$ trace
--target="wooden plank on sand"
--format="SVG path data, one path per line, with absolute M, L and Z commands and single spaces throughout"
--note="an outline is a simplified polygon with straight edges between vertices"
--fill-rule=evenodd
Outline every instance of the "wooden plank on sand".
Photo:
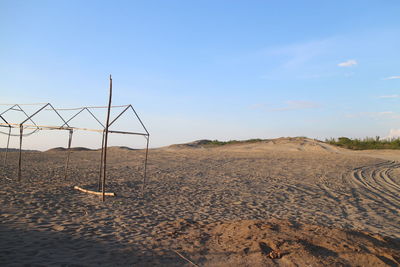
M 74 189 L 79 190 L 79 191 L 91 194 L 102 196 L 102 192 L 98 192 L 85 189 L 82 188 L 78 186 L 74 186 Z M 115 193 L 111 192 L 105 192 L 105 196 L 116 196 Z

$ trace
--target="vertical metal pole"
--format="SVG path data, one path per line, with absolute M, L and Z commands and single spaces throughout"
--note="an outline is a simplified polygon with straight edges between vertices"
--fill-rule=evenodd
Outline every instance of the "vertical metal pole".
M 110 74 L 110 86 L 109 101 L 107 114 L 107 118 L 105 128 L 105 133 L 104 148 L 103 167 L 103 174 L 102 193 L 102 200 L 104 203 L 105 199 L 105 189 L 106 171 L 106 167 L 107 153 L 108 133 L 109 121 L 110 113 L 112 98 L 112 78 Z
M 104 143 L 105 131 L 103 131 L 102 138 L 101 154 L 100 169 L 98 183 L 98 191 L 102 190 L 101 189 L 102 177 L 103 167 L 104 147 Z
M 4 165 L 5 167 L 6 165 L 8 152 L 9 146 L 10 137 L 11 133 L 11 127 L 9 127 L 9 131 L 8 135 L 7 144 L 5 152 Z
M 18 176 L 18 181 L 21 181 L 21 173 L 22 157 L 22 142 L 23 130 L 23 126 L 21 123 L 20 128 L 20 138 L 19 155 Z
M 68 173 L 69 162 L 70 158 L 71 148 L 72 139 L 73 131 L 71 128 L 69 131 L 69 138 L 68 145 L 67 156 L 65 168 L 65 179 L 67 179 Z
M 142 187 L 142 196 L 144 197 L 145 188 L 146 184 L 147 167 L 148 152 L 149 142 L 149 135 L 147 136 L 146 137 L 147 140 L 146 149 L 145 157 L 144 168 L 143 184 Z

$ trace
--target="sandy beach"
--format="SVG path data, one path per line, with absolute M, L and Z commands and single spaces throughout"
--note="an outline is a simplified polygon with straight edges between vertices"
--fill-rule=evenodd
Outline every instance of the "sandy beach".
M 400 259 L 400 151 L 352 151 L 331 146 L 314 140 L 302 138 L 281 138 L 252 144 L 243 144 L 209 147 L 195 143 L 152 149 L 149 153 L 148 178 L 145 195 L 141 194 L 144 153 L 140 150 L 113 147 L 109 149 L 107 191 L 116 193 L 117 197 L 107 197 L 104 203 L 98 197 L 72 189 L 77 185 L 94 191 L 97 187 L 100 151 L 72 151 L 68 178 L 64 174 L 66 152 L 55 150 L 44 152 L 23 152 L 22 181 L 17 181 L 17 152 L 10 153 L 7 166 L 0 166 L 0 218 L 0 265 L 13 266 L 29 265 L 106 266 L 194 266 L 300 266 L 399 266 Z

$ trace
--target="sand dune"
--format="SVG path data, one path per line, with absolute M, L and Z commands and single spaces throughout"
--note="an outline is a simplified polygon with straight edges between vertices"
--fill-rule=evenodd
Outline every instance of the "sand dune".
M 62 147 L 55 147 L 57 148 L 53 148 L 46 151 L 44 152 L 59 152 L 66 151 L 69 149 Z M 70 150 L 73 151 L 91 151 L 91 149 L 84 147 L 71 147 Z
M 287 137 L 289 138 L 268 139 L 256 142 L 246 142 L 229 144 L 221 146 L 216 146 L 210 145 L 210 140 L 200 140 L 184 144 L 172 145 L 162 149 L 170 150 L 185 149 L 213 148 L 226 149 L 230 151 L 241 151 L 243 152 L 247 150 L 260 151 L 272 150 L 283 151 L 318 151 L 337 152 L 341 150 L 340 148 L 327 144 L 317 140 L 307 138 L 297 137 L 293 138 Z
M 352 151 L 341 149 L 313 140 L 301 138 L 282 138 L 258 143 L 208 147 L 201 144 L 191 145 L 180 145 L 151 150 L 149 154 L 149 179 L 145 196 L 141 195 L 143 151 L 114 148 L 110 150 L 108 191 L 114 191 L 118 196 L 101 203 L 98 197 L 82 193 L 73 189 L 74 184 L 89 189 L 96 189 L 99 169 L 100 151 L 73 151 L 67 179 L 64 172 L 66 151 L 23 153 L 23 177 L 20 183 L 16 181 L 17 153 L 10 153 L 8 165 L 0 167 L 1 204 L 0 261 L 6 265 L 75 265 L 100 265 L 174 266 L 191 265 L 176 252 L 200 265 L 219 266 L 222 262 L 244 266 L 308 266 L 338 265 L 385 266 L 398 265 L 400 252 L 398 244 L 400 237 L 400 165 L 397 161 L 400 157 L 398 151 Z M 270 250 L 283 252 L 280 257 L 269 257 Z M 279 231 L 268 228 L 271 223 L 280 225 Z

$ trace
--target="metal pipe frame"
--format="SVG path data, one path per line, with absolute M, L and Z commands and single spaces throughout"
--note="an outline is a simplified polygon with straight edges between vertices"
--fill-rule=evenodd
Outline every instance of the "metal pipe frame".
M 107 160 L 107 152 L 108 138 L 108 134 L 110 115 L 112 99 L 112 78 L 110 74 L 110 83 L 109 96 L 109 100 L 107 112 L 106 125 L 104 139 L 104 147 L 103 166 L 103 170 L 102 189 L 102 200 L 104 203 L 105 199 L 105 192 L 106 174 L 106 170 L 107 164 L 106 166 Z
M 142 190 L 142 197 L 146 196 L 145 195 L 145 189 L 147 181 L 147 164 L 148 156 L 149 140 L 149 136 L 150 135 L 146 136 L 146 150 L 145 154 L 144 169 L 143 179 Z
M 9 146 L 10 139 L 11 133 L 11 129 L 13 128 L 9 127 L 9 131 L 7 141 L 7 145 L 6 147 L 4 159 L 3 166 L 6 166 L 7 162 L 7 158 Z
M 98 190 L 100 193 L 102 180 L 103 165 L 104 149 L 104 145 L 105 131 L 103 131 L 102 138 L 101 152 L 100 169 L 98 183 Z
M 22 158 L 22 147 L 23 131 L 23 126 L 21 123 L 20 128 L 20 136 L 19 151 L 18 168 L 18 181 L 21 181 L 21 174 Z
M 81 113 L 85 110 L 87 110 L 92 117 L 100 124 L 103 129 L 105 128 L 105 127 L 95 115 L 90 111 L 88 107 L 82 107 L 84 108 L 80 108 L 82 109 L 80 110 L 69 119 L 68 118 L 67 123 L 71 121 Z M 60 127 L 64 127 L 65 124 L 64 124 Z
M 22 107 L 18 104 L 15 105 L 19 108 L 19 109 L 22 113 L 23 112 L 26 117 L 29 118 L 29 115 L 24 111 L 26 110 L 22 109 Z M 29 119 L 35 126 L 36 124 L 32 119 Z
M 8 127 L 8 133 L 0 132 L 7 135 L 7 144 L 4 161 L 4 166 L 6 164 L 11 132 L 12 128 L 19 128 L 19 141 L 18 174 L 18 181 L 21 181 L 22 173 L 22 151 L 23 137 L 34 133 L 40 130 L 65 130 L 69 131 L 67 155 L 65 166 L 65 178 L 67 178 L 70 158 L 72 140 L 73 132 L 78 130 L 85 131 L 89 131 L 102 133 L 102 143 L 98 184 L 98 190 L 102 192 L 102 202 L 105 198 L 106 166 L 107 160 L 108 136 L 109 133 L 120 134 L 137 135 L 144 136 L 146 140 L 142 193 L 144 195 L 145 188 L 147 181 L 147 166 L 149 146 L 149 139 L 150 135 L 136 111 L 132 105 L 111 106 L 112 94 L 112 78 L 110 74 L 110 89 L 109 102 L 107 107 L 101 106 L 91 106 L 76 108 L 57 109 L 50 103 L 22 104 L 0 104 L 11 106 L 0 114 L 0 119 L 5 123 L 0 123 L 0 127 Z M 143 128 L 144 133 L 127 131 L 109 130 L 109 126 L 113 125 L 128 109 L 132 110 Z M 68 124 L 85 110 L 96 120 L 101 127 L 101 129 L 94 129 L 73 127 Z M 59 126 L 53 125 L 37 125 L 33 119 L 36 115 L 46 110 L 50 110 L 55 112 L 58 117 L 62 120 L 63 124 Z M 3 115 L 12 110 L 23 112 L 26 117 L 21 123 L 11 123 L 6 120 Z M 90 109 L 96 109 L 99 108 L 107 108 L 107 120 L 105 125 L 96 117 Z M 26 105 L 43 105 L 32 114 L 28 115 L 22 107 L 20 107 Z M 67 120 L 63 118 L 59 112 L 63 110 L 79 110 L 72 117 Z M 120 112 L 110 123 L 110 110 L 115 107 L 124 107 L 124 111 Z M 24 136 L 24 129 L 36 129 L 32 133 L 26 134 Z M 32 124 L 26 124 L 29 120 Z
M 97 129 L 82 128 L 74 127 L 63 127 L 57 126 L 37 125 L 38 126 L 29 125 L 25 124 L 23 128 L 28 129 L 47 130 L 75 130 L 73 131 L 78 130 L 96 132 L 102 133 L 105 130 Z M 145 133 L 130 132 L 124 131 L 109 130 L 108 133 L 125 134 L 134 135 L 149 136 L 149 134 Z M 19 124 L 10 123 L 8 124 L 0 123 L 0 127 L 7 127 L 11 126 L 11 128 L 19 128 Z
M 72 128 L 69 132 L 69 138 L 68 143 L 67 156 L 65 170 L 65 179 L 67 179 L 68 173 L 69 162 L 70 158 L 71 148 L 72 138 L 73 132 Z

